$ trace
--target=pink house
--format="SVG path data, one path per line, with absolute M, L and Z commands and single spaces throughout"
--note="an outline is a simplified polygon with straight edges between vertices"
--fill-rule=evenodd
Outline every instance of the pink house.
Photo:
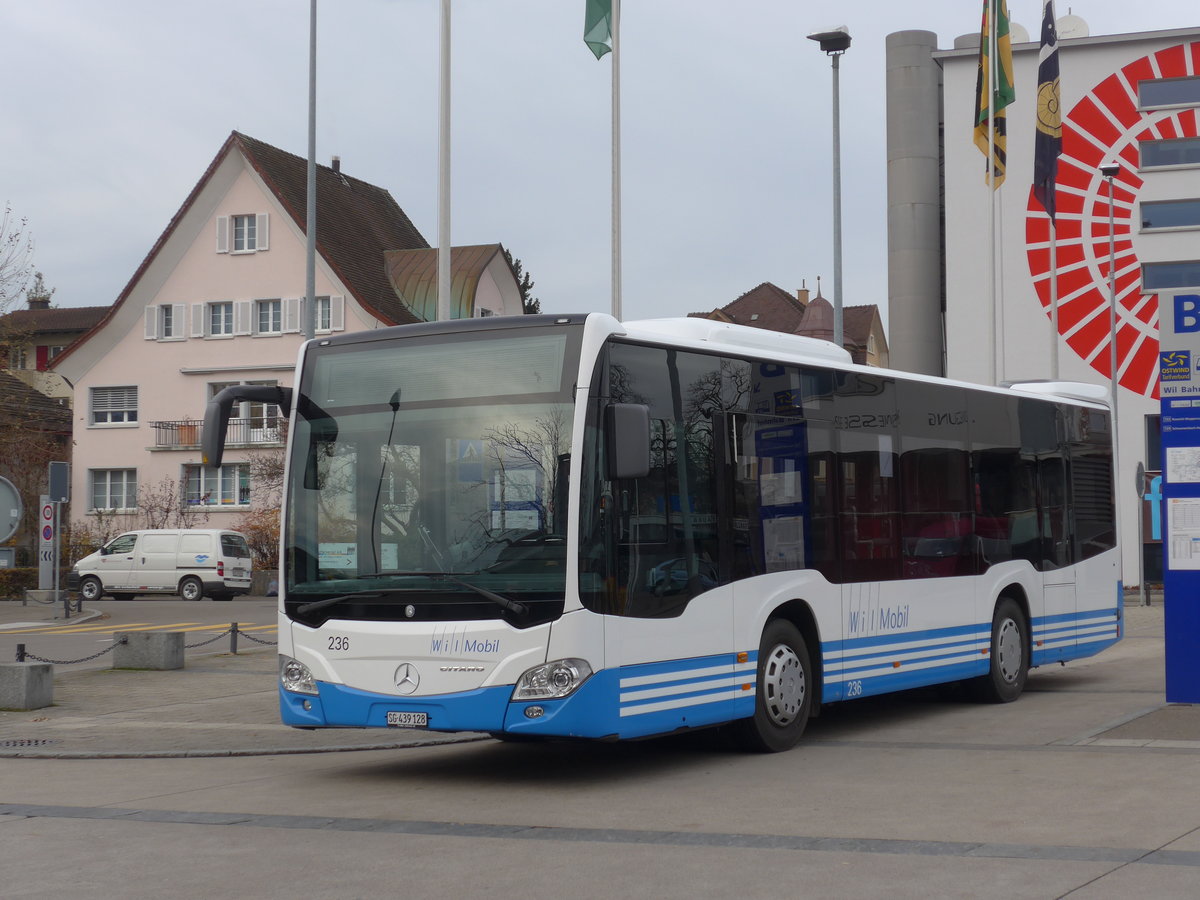
M 175 484 L 184 504 L 208 511 L 210 527 L 232 526 L 256 501 L 250 460 L 283 446 L 279 410 L 268 403 L 242 403 L 231 422 L 224 465 L 214 470 L 200 465 L 199 428 L 208 399 L 223 387 L 239 383 L 291 385 L 305 317 L 306 160 L 233 131 L 107 314 L 82 339 L 54 361 L 54 369 L 75 387 L 71 518 L 77 522 L 101 509 L 137 517 L 139 493 Z M 316 336 L 422 321 L 429 307 L 423 271 L 437 255 L 386 190 L 343 174 L 335 157 L 333 167 L 317 167 Z M 499 244 L 454 249 L 452 314 L 460 316 L 521 314 L 521 292 Z

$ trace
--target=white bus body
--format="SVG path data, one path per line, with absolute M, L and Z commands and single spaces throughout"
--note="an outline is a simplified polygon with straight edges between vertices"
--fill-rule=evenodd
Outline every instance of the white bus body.
M 603 314 L 422 324 L 311 342 L 302 350 L 294 396 L 282 540 L 279 621 L 282 721 L 297 727 L 410 727 L 531 737 L 626 739 L 730 723 L 752 748 L 786 750 L 821 704 L 941 682 L 967 681 L 990 701 L 1015 700 L 1030 667 L 1092 655 L 1120 639 L 1123 612 L 1113 518 L 1111 433 L 1107 393 L 1096 386 L 1066 383 L 990 388 L 854 365 L 842 350 L 823 342 L 697 319 L 621 323 Z

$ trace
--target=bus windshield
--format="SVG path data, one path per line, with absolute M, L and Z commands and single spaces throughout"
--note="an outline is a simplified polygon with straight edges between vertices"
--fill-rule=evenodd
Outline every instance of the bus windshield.
M 522 328 L 490 332 L 481 330 L 337 344 L 310 350 L 297 399 L 288 484 L 285 578 L 289 614 L 386 619 L 411 617 L 416 602 L 424 619 L 515 617 L 552 598 L 561 611 L 565 587 L 566 493 L 572 416 L 572 388 L 579 358 L 570 329 Z

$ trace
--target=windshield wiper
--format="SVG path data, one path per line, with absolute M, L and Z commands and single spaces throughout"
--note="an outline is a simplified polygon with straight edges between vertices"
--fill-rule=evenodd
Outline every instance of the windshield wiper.
M 337 596 L 307 603 L 297 607 L 296 613 L 302 615 L 322 609 L 348 600 L 378 598 L 384 595 L 378 592 L 357 592 L 352 594 Z
M 503 596 L 487 589 L 463 580 L 448 573 L 439 573 L 438 577 L 443 578 L 470 590 L 494 602 L 515 615 L 522 616 L 527 615 L 528 607 L 522 603 Z

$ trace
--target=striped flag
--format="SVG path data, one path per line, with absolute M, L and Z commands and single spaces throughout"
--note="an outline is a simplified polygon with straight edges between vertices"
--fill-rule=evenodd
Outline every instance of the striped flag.
M 986 157 L 991 156 L 993 187 L 998 188 L 1004 181 L 1006 165 L 1006 119 L 1004 110 L 1015 98 L 1012 55 L 1006 0 L 998 0 L 998 7 L 995 12 L 995 29 L 997 66 L 992 70 L 990 55 L 990 40 L 993 15 L 991 7 L 993 0 L 984 0 L 974 123 L 974 141 Z M 992 122 L 992 137 L 989 141 L 989 117 Z
M 1058 159 L 1062 146 L 1058 49 L 1053 0 L 1044 0 L 1044 5 L 1039 56 L 1037 110 L 1034 157 L 1034 194 L 1052 220 L 1055 216 L 1055 194 Z
M 613 0 L 587 0 L 585 10 L 585 22 L 584 41 L 592 51 L 598 60 L 612 49 L 612 6 Z

